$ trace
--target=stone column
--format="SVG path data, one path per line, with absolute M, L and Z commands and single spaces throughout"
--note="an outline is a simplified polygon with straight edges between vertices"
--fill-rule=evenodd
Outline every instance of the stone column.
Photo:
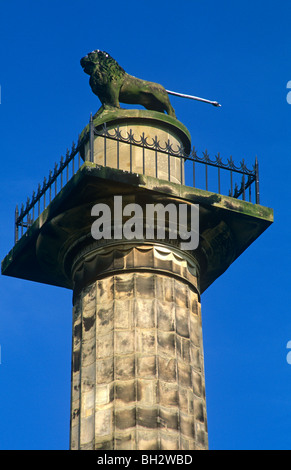
M 164 449 L 207 449 L 207 436 L 204 373 L 198 267 L 194 260 L 186 259 L 182 252 L 155 245 L 133 245 L 102 248 L 94 253 L 87 253 L 75 264 L 74 274 L 76 283 L 73 312 L 72 396 L 71 423 L 71 449 L 129 449 L 133 450 Z M 86 285 L 87 272 L 93 272 L 98 265 L 98 275 L 96 280 Z M 100 269 L 102 262 L 105 269 Z
M 80 153 L 85 162 L 28 229 L 2 261 L 1 272 L 5 275 L 73 290 L 73 329 L 71 427 L 71 449 L 168 449 L 172 450 L 207 449 L 207 436 L 200 296 L 273 222 L 273 209 L 195 188 L 185 186 L 183 160 L 169 154 L 169 143 L 175 150 L 181 146 L 190 153 L 190 135 L 186 128 L 175 119 L 162 113 L 145 110 L 115 110 L 102 113 L 94 119 L 95 139 L 94 145 L 92 121 L 82 132 L 79 139 Z M 199 246 L 194 250 L 182 250 L 181 240 L 173 240 L 169 230 L 164 241 L 154 234 L 150 242 L 143 234 L 130 241 L 126 239 L 95 240 L 92 236 L 92 208 L 97 203 L 104 203 L 113 208 L 116 194 L 126 203 L 138 203 L 143 209 L 147 203 L 199 204 Z M 100 130 L 105 123 L 112 132 L 117 126 L 124 135 L 130 129 L 151 141 L 159 139 L 165 150 L 154 144 L 152 152 L 136 143 L 134 148 L 123 141 L 105 141 Z M 145 227 L 149 227 L 143 216 L 139 216 Z M 121 209 L 123 219 L 117 227 L 127 219 Z
M 162 244 L 141 240 L 130 245 L 127 240 L 94 243 L 92 238 L 90 242 L 81 242 L 82 250 L 75 249 L 76 257 L 71 256 L 71 276 L 74 286 L 72 390 L 71 449 L 203 449 L 207 448 L 206 414 L 200 303 L 199 274 L 199 264 L 196 259 L 180 250 L 176 242 L 164 240 Z M 97 135 L 94 139 L 93 160 L 95 164 L 129 172 L 155 177 L 180 184 L 184 182 L 184 164 L 182 160 L 164 153 L 104 138 Z M 160 113 L 131 110 L 120 110 L 112 115 L 106 113 L 106 128 L 114 136 L 116 128 L 124 138 L 130 135 L 138 142 L 141 137 L 149 144 L 157 140 L 162 148 L 169 144 L 174 152 L 182 147 L 190 149 L 189 135 L 186 128 L 176 120 Z M 134 191 L 125 197 L 128 201 L 141 204 L 172 201 L 169 195 L 162 199 L 157 195 L 144 192 L 138 194 Z M 83 158 L 88 161 L 90 152 L 88 139 L 84 147 Z M 98 130 L 103 124 L 100 119 L 93 123 Z M 112 197 L 102 201 L 112 205 Z

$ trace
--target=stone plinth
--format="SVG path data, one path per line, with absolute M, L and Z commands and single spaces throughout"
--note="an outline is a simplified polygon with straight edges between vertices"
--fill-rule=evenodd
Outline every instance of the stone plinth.
M 93 122 L 96 130 L 100 129 L 106 118 L 106 123 L 107 131 L 113 136 L 117 128 L 122 138 L 127 139 L 131 134 L 136 141 L 142 142 L 144 138 L 147 144 L 152 145 L 154 141 L 158 142 L 161 147 L 166 150 L 169 144 L 173 152 L 179 153 L 179 149 L 184 149 L 188 153 L 190 149 L 190 136 L 188 131 L 183 124 L 169 116 L 154 111 L 134 110 L 119 110 L 114 112 L 104 111 L 101 116 L 96 118 Z M 144 148 L 126 143 L 108 139 L 95 135 L 94 138 L 94 151 L 93 162 L 100 165 L 155 177 L 165 180 L 183 184 L 184 182 L 184 160 L 178 157 L 170 156 L 166 153 Z M 84 146 L 83 157 L 85 161 L 90 161 L 90 156 L 89 139 Z M 86 128 L 83 135 L 90 131 Z

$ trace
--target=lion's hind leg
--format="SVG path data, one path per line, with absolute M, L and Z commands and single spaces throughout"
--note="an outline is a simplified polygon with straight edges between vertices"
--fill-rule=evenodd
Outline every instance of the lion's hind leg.
M 165 104 L 165 108 L 168 115 L 173 117 L 176 118 L 176 116 L 175 111 L 170 102 L 169 100 L 169 98 Z
M 169 96 L 167 92 L 163 86 L 153 83 L 149 82 L 149 83 L 145 90 L 141 91 L 144 96 L 144 99 L 147 103 L 146 108 L 149 109 L 153 109 L 162 112 L 166 111 L 169 116 L 176 118 L 175 112 L 170 102 Z M 148 98 L 145 98 L 146 94 Z

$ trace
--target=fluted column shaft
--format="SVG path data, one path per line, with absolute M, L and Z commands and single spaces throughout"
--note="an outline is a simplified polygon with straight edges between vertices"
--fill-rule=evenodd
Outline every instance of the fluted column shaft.
M 192 285 L 185 279 L 157 269 L 147 270 L 131 272 L 126 271 L 104 276 L 82 289 L 75 297 L 73 312 L 72 414 L 71 419 L 71 449 L 184 449 L 207 448 L 206 414 L 200 301 L 195 280 Z M 135 256 L 139 250 L 142 256 L 148 255 L 148 260 L 155 259 L 154 250 L 134 248 Z M 168 267 L 183 261 L 176 259 L 170 262 L 168 250 Z M 124 257 L 131 255 L 128 251 Z

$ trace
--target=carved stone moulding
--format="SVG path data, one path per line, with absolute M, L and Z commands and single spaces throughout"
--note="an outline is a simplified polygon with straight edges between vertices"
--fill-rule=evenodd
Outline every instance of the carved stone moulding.
M 129 244 L 122 243 L 118 245 L 98 246 L 98 244 L 87 246 L 75 259 L 71 268 L 71 274 L 74 285 L 74 297 L 85 287 L 102 277 L 127 272 L 138 271 L 140 272 L 153 271 L 178 278 L 191 285 L 200 297 L 199 279 L 200 275 L 199 270 L 199 266 L 195 259 L 186 255 L 174 248 L 156 244 Z

